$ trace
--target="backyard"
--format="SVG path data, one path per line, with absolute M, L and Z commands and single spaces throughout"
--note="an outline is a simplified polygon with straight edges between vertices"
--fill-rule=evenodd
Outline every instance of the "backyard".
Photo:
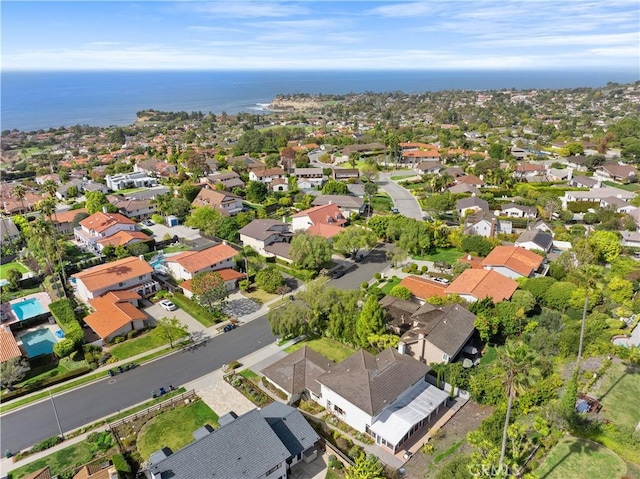
M 628 471 L 625 463 L 614 453 L 608 449 L 592 441 L 570 437 L 562 440 L 551 450 L 540 467 L 535 471 L 538 479 L 581 479 L 587 477 L 594 478 L 608 478 L 621 477 Z
M 449 264 L 454 264 L 458 259 L 464 255 L 464 252 L 454 248 L 450 248 L 452 249 L 439 250 L 435 253 L 425 255 L 421 256 L 413 256 L 413 259 L 418 260 L 432 261 L 433 262 L 443 261 Z
M 0 279 L 6 279 L 8 271 L 12 269 L 16 269 L 23 274 L 29 271 L 25 266 L 15 260 L 14 262 L 7 263 L 3 265 L 0 265 Z
M 144 460 L 148 459 L 152 453 L 164 447 L 168 447 L 176 451 L 193 442 L 193 432 L 204 425 L 208 424 L 214 428 L 218 428 L 218 416 L 201 399 L 191 404 L 167 411 L 153 418 L 142 427 L 137 438 L 137 448 L 140 455 Z M 176 427 L 179 423 L 180 427 Z
M 298 343 L 288 347 L 284 350 L 288 353 L 294 352 L 306 345 L 310 348 L 322 355 L 337 363 L 342 361 L 354 353 L 356 350 L 344 344 L 329 338 L 323 337 Z

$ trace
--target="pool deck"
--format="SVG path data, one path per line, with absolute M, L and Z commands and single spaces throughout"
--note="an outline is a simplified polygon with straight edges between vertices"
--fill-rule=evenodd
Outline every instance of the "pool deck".
M 3 317 L 7 316 L 9 319 L 3 322 L 3 324 L 8 325 L 21 322 L 21 321 L 12 309 L 11 306 L 33 298 L 36 298 L 40 304 L 45 310 L 48 314 L 50 312 L 49 305 L 52 301 L 48 293 L 44 292 L 38 292 L 19 298 L 12 300 L 8 303 L 9 307 L 2 308 Z

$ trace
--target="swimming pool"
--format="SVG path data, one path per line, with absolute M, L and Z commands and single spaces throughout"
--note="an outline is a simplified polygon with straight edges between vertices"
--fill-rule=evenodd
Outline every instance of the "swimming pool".
M 42 328 L 25 334 L 20 338 L 26 351 L 29 358 L 44 354 L 49 354 L 53 351 L 53 347 L 57 342 L 51 331 L 47 328 Z
M 47 311 L 36 297 L 34 297 L 10 304 L 12 309 L 17 318 L 21 321 L 43 314 L 47 313 Z

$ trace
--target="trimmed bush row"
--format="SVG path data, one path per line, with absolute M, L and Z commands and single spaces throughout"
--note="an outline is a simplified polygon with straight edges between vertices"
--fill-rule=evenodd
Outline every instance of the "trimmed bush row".
M 81 346 L 84 340 L 84 332 L 80 324 L 77 320 L 70 300 L 66 299 L 61 299 L 50 304 L 49 308 L 57 324 L 63 331 L 65 335 L 65 339 L 54 346 L 54 353 L 59 357 L 67 357 L 76 349 Z
M 85 374 L 92 369 L 88 367 L 80 367 L 66 373 L 42 380 L 27 387 L 14 390 L 3 394 L 0 398 L 1 402 L 5 402 L 12 399 L 17 398 L 36 391 L 46 387 L 55 385 L 65 381 Z

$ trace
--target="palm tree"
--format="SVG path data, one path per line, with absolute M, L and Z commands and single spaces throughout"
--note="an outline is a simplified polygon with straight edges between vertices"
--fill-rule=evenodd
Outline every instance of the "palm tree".
M 20 201 L 21 205 L 21 213 L 24 213 L 25 209 L 24 199 L 26 195 L 26 191 L 23 185 L 19 184 L 13 187 L 13 193 L 16 198 Z
M 64 265 L 59 245 L 57 243 L 57 236 L 54 222 L 52 216 L 56 210 L 56 202 L 53 196 L 38 202 L 38 210 L 44 218 L 49 218 L 50 236 L 53 240 L 54 250 L 55 250 L 60 270 L 63 287 L 66 283 L 66 274 L 64 269 Z
M 576 370 L 579 373 L 582 357 L 584 336 L 586 327 L 586 320 L 588 308 L 589 294 L 591 292 L 595 293 L 596 290 L 602 277 L 602 269 L 593 265 L 585 264 L 577 273 L 580 281 L 580 285 L 584 286 L 585 290 L 585 299 L 583 308 L 582 320 L 579 341 L 579 345 L 577 357 Z
M 502 441 L 501 452 L 499 463 L 500 470 L 503 468 L 506 451 L 507 435 L 513 401 L 518 394 L 523 392 L 534 384 L 540 376 L 540 372 L 538 368 L 539 361 L 536 355 L 521 341 L 508 341 L 503 348 L 498 351 L 498 357 L 497 366 L 502 375 L 502 379 L 508 401 Z

